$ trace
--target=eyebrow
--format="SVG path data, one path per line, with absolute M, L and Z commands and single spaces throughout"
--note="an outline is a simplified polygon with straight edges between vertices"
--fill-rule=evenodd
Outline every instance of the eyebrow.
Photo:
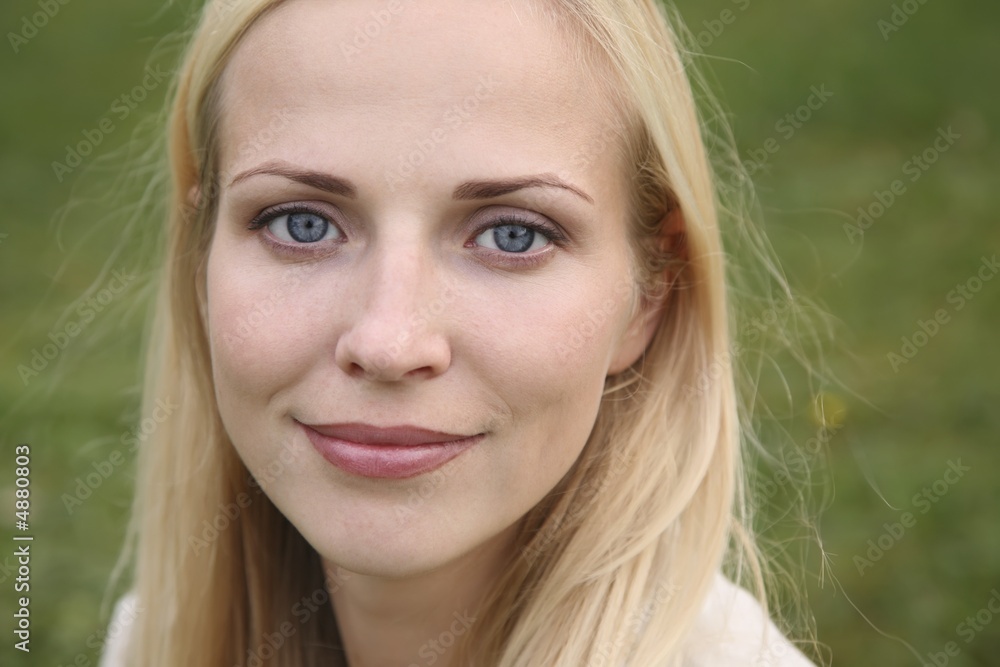
M 465 182 L 456 187 L 452 195 L 455 200 L 491 199 L 523 189 L 536 187 L 559 188 L 573 193 L 591 204 L 595 201 L 585 192 L 550 173 L 505 179 L 475 180 Z M 270 161 L 237 174 L 229 183 L 230 187 L 256 175 L 276 175 L 301 184 L 333 194 L 351 198 L 357 198 L 357 189 L 349 180 L 337 177 L 331 174 L 301 168 L 278 161 Z
M 508 179 L 469 181 L 457 186 L 452 197 L 457 200 L 488 199 L 497 197 L 526 188 L 539 187 L 560 188 L 575 194 L 593 205 L 594 201 L 587 193 L 563 181 L 553 174 L 545 174 Z
M 230 187 L 257 175 L 276 175 L 329 193 L 343 196 L 349 198 L 354 198 L 358 195 L 356 188 L 350 181 L 317 171 L 302 169 L 282 162 L 270 161 L 237 174 L 229 183 Z

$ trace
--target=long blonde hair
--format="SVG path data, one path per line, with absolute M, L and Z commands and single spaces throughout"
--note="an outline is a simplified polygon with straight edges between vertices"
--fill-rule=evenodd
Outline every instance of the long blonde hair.
M 559 0 L 552 4 L 570 17 L 583 43 L 613 68 L 620 98 L 622 145 L 632 166 L 635 299 L 670 292 L 661 322 L 642 359 L 626 371 L 609 378 L 594 428 L 579 459 L 559 485 L 521 520 L 517 554 L 485 600 L 460 647 L 463 663 L 493 667 L 659 666 L 679 663 L 685 639 L 720 566 L 752 584 L 763 603 L 765 575 L 747 509 L 743 450 L 753 439 L 737 390 L 737 370 L 731 358 L 733 308 L 729 300 L 720 221 L 721 178 L 710 162 L 704 125 L 697 111 L 690 60 L 678 46 L 677 21 L 653 0 Z M 207 4 L 190 41 L 173 90 L 168 137 L 170 189 L 167 220 L 167 244 L 150 343 L 144 404 L 151 411 L 157 399 L 169 398 L 180 406 L 141 447 L 128 554 L 134 561 L 134 589 L 142 605 L 129 646 L 132 663 L 146 667 L 338 664 L 336 623 L 328 595 L 337 578 L 323 571 L 320 558 L 268 499 L 242 463 L 223 428 L 215 402 L 204 316 L 204 271 L 215 214 L 219 80 L 231 51 L 254 22 L 282 0 L 220 0 Z M 736 209 L 731 230 L 778 276 L 758 234 Z M 722 154 L 729 183 L 741 184 L 739 160 Z M 668 221 L 683 222 L 682 242 L 665 246 Z

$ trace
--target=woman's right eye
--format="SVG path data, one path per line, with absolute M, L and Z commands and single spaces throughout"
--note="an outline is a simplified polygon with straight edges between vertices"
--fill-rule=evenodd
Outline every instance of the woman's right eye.
M 278 215 L 262 226 L 266 226 L 272 235 L 279 240 L 289 244 L 309 244 L 339 238 L 341 233 L 326 217 L 317 213 L 308 211 L 295 211 Z

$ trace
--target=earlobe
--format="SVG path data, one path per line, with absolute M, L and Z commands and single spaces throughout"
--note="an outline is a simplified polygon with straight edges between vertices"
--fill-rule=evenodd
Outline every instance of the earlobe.
M 618 348 L 608 370 L 608 375 L 620 373 L 636 362 L 645 351 L 661 323 L 663 314 L 669 301 L 673 283 L 680 269 L 688 260 L 688 252 L 686 239 L 684 218 L 679 208 L 673 207 L 664 219 L 662 224 L 663 234 L 659 240 L 660 246 L 659 255 L 666 260 L 660 271 L 663 288 L 654 296 L 641 295 L 638 311 L 630 323 L 618 345 Z
M 641 305 L 639 313 L 634 317 L 619 343 L 616 353 L 608 369 L 607 375 L 613 375 L 621 372 L 636 362 L 648 346 L 660 324 L 665 306 L 669 297 L 669 291 L 659 298 L 654 300 L 646 298 L 641 298 Z
M 198 209 L 200 205 L 201 193 L 200 187 L 197 185 L 192 185 L 188 191 L 187 202 L 192 209 Z

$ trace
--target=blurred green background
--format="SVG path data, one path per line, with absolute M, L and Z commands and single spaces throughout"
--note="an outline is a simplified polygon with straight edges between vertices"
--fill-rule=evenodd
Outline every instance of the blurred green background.
M 733 125 L 743 160 L 751 161 L 766 230 L 792 282 L 840 322 L 825 359 L 848 388 L 829 388 L 837 423 L 820 454 L 811 459 L 818 479 L 828 483 L 817 528 L 826 553 L 806 550 L 810 602 L 822 641 L 838 665 L 1000 665 L 1000 621 L 986 606 L 1000 588 L 1000 449 L 1000 384 L 996 332 L 1000 322 L 1000 280 L 988 261 L 1000 250 L 997 219 L 1000 40 L 1000 5 L 982 0 L 872 1 L 686 0 L 678 6 L 699 42 Z M 0 9 L 3 97 L 0 113 L 0 185 L 5 209 L 0 221 L 0 446 L 0 521 L 8 544 L 0 549 L 0 588 L 5 611 L 14 608 L 14 446 L 31 445 L 32 636 L 30 656 L 13 650 L 12 618 L 4 611 L 0 664 L 94 665 L 105 625 L 98 608 L 123 537 L 133 477 L 131 452 L 122 444 L 137 424 L 142 330 L 149 291 L 143 252 L 115 255 L 136 185 L 115 183 L 129 157 L 129 140 L 139 121 L 154 123 L 169 85 L 144 71 L 152 57 L 168 70 L 171 56 L 153 56 L 163 36 L 185 24 L 188 7 L 121 0 L 59 3 L 11 0 Z M 791 378 L 792 405 L 779 424 L 804 448 L 819 429 L 809 413 L 812 390 Z M 38 375 L 23 379 L 19 369 L 70 323 L 82 328 Z M 67 175 L 53 169 L 88 132 L 102 142 Z M 157 237 L 160 220 L 141 218 L 127 250 Z M 66 499 L 94 472 L 101 480 L 82 503 L 67 508 Z M 116 268 L 136 276 L 119 294 L 104 293 Z M 26 24 L 43 6 L 59 7 L 36 34 Z M 873 215 L 863 235 L 848 232 L 861 207 Z M 144 100 L 121 100 L 146 78 L 148 90 Z M 109 300 L 91 305 L 93 320 L 85 320 L 88 297 Z M 781 394 L 778 382 L 766 381 L 764 393 Z M 128 453 L 123 463 L 108 459 L 116 449 Z M 780 511 L 783 489 L 769 498 Z

